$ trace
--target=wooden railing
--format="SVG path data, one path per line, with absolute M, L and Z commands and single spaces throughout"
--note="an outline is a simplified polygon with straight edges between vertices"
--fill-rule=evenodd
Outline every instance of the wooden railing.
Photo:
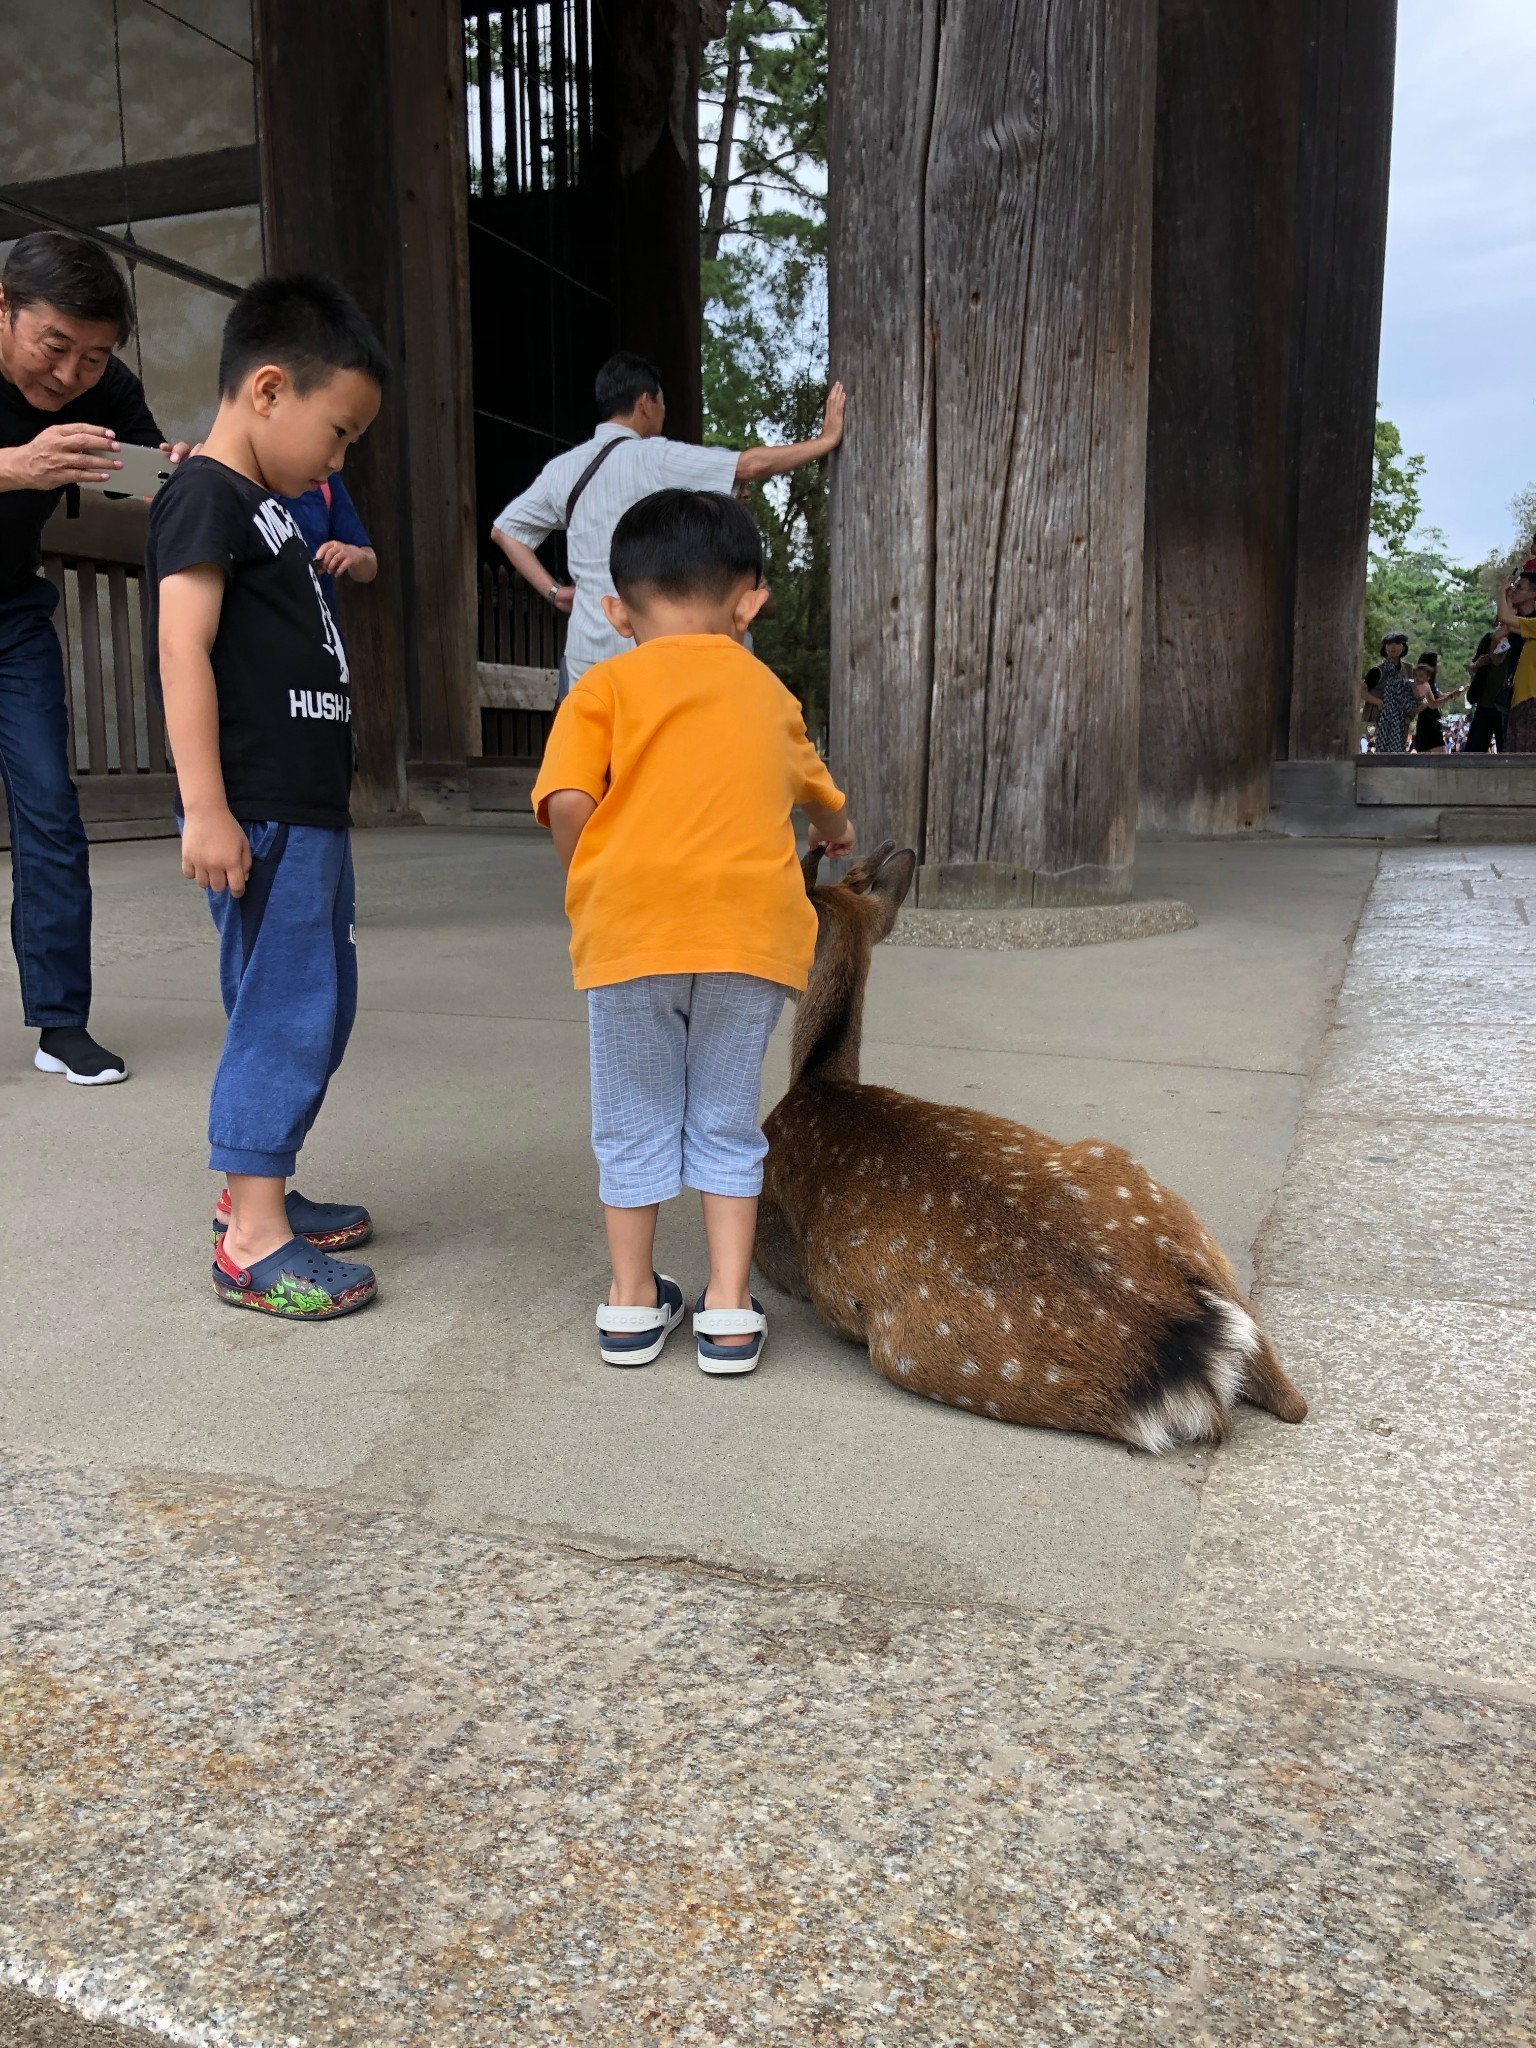
M 482 564 L 480 575 L 479 627 L 479 659 L 486 663 L 543 669 L 557 668 L 564 647 L 568 619 L 537 594 L 505 565 Z
M 88 836 L 95 839 L 174 834 L 176 787 L 159 703 L 149 686 L 145 651 L 147 636 L 147 588 L 142 571 L 142 535 L 127 521 L 106 522 L 94 517 L 79 522 L 59 520 L 44 538 L 43 572 L 61 595 L 54 617 L 66 678 L 69 759 Z

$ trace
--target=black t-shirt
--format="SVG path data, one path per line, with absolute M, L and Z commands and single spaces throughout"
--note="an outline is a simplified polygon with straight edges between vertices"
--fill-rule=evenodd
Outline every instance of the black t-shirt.
M 18 447 L 31 441 L 51 425 L 84 423 L 108 428 L 122 443 L 157 448 L 164 438 L 147 405 L 141 382 L 118 357 L 112 356 L 95 386 L 52 413 L 29 405 L 15 385 L 0 374 L 0 447 Z M 0 602 L 25 590 L 40 565 L 40 533 L 62 497 L 62 489 L 0 491 Z
M 150 507 L 145 566 L 150 582 L 150 668 L 158 690 L 158 598 L 161 579 L 197 565 L 215 564 L 227 577 L 220 621 L 210 656 L 218 694 L 220 751 L 228 805 L 238 820 L 346 828 L 353 760 L 349 674 L 346 655 L 299 529 L 277 495 L 213 459 L 197 456 L 184 461 Z

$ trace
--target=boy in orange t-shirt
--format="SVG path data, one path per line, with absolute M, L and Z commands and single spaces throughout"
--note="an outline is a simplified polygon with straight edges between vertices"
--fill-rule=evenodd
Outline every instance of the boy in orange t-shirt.
M 767 1321 L 748 1284 L 766 1144 L 757 1121 L 763 1061 L 787 991 L 804 990 L 818 929 L 797 862 L 792 807 L 806 809 L 815 842 L 845 854 L 855 839 L 844 801 L 808 740 L 796 699 L 741 643 L 764 599 L 760 537 L 744 508 L 723 494 L 669 489 L 631 506 L 614 530 L 610 568 L 617 596 L 602 600 L 609 620 L 636 648 L 585 671 L 558 712 L 533 795 L 536 817 L 550 828 L 565 868 L 575 986 L 588 991 L 593 1127 L 614 1283 L 596 1318 L 601 1359 L 619 1367 L 653 1362 L 685 1312 L 681 1287 L 651 1264 L 659 1204 L 691 1185 L 701 1193 L 711 1275 L 693 1314 L 700 1368 L 711 1375 L 751 1372 L 763 1352 Z

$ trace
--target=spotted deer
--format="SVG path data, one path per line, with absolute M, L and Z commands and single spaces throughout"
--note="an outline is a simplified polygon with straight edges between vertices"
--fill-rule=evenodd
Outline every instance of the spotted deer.
M 1254 1319 L 1223 1253 L 1186 1203 L 1113 1144 L 1090 1140 L 1065 1145 L 1002 1117 L 944 1106 L 859 1081 L 862 1011 L 872 949 L 890 930 L 913 878 L 916 856 L 887 844 L 832 886 L 817 886 L 818 851 L 803 864 L 820 927 L 815 959 L 793 1029 L 790 1088 L 765 1123 L 770 1144 L 756 1246 L 757 1263 L 770 1282 L 811 1304 L 836 1334 L 867 1345 L 875 1369 L 899 1386 L 998 1420 L 1101 1434 L 1156 1453 L 1182 1442 L 1225 1438 L 1235 1402 L 1245 1397 L 1290 1423 L 1302 1421 L 1307 1408 Z

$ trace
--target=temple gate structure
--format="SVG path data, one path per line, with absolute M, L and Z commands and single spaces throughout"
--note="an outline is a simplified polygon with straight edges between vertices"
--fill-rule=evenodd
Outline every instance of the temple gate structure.
M 1353 747 L 1384 253 L 1396 0 L 830 0 L 829 173 L 832 367 L 851 391 L 847 440 L 833 470 L 832 755 L 863 829 L 918 848 L 922 902 L 1006 904 L 1115 898 L 1131 887 L 1136 826 L 1226 834 L 1264 826 L 1276 763 L 1345 761 Z M 355 657 L 360 816 L 406 819 L 446 792 L 491 806 L 524 803 L 547 719 L 558 622 L 492 564 L 485 535 L 498 504 L 590 428 L 591 375 L 613 346 L 637 347 L 661 364 L 675 434 L 701 424 L 697 95 L 702 39 L 721 28 L 721 0 L 528 0 L 495 10 L 438 0 L 208 0 L 193 15 L 97 0 L 17 0 L 16 63 L 0 93 L 0 239 L 53 223 L 98 235 L 133 264 L 151 399 L 178 433 L 212 412 L 212 356 L 223 303 L 258 268 L 323 267 L 355 291 L 401 369 L 388 403 L 346 472 L 382 558 L 379 582 L 342 600 Z M 52 532 L 50 572 L 68 581 L 80 776 L 94 830 L 166 815 L 164 747 L 141 695 L 133 517 Z

